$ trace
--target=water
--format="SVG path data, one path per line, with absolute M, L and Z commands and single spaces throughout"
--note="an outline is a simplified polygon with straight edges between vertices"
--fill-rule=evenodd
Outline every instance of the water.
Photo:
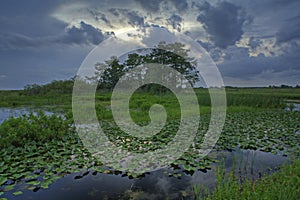
M 300 111 L 300 104 L 298 103 L 291 103 L 294 105 L 293 111 Z M 288 103 L 288 105 L 285 109 L 285 110 L 290 111 L 289 104 L 292 104 L 290 103 Z
M 37 109 L 36 108 L 32 109 L 34 108 L 0 108 L 0 124 L 2 124 L 4 120 L 5 120 L 11 117 L 19 117 L 25 114 L 26 115 L 30 114 L 30 112 L 33 112 L 35 114 L 37 113 Z M 54 113 L 48 111 L 44 111 L 46 115 L 50 115 Z
M 14 197 L 12 194 L 6 193 L 5 195 L 8 199 L 25 200 L 35 200 L 70 199 L 75 200 L 122 199 L 147 199 L 152 200 L 167 199 L 192 199 L 192 189 L 193 185 L 198 184 L 203 185 L 212 190 L 216 184 L 216 178 L 215 169 L 217 165 L 213 163 L 212 169 L 205 172 L 198 171 L 191 175 L 184 174 L 183 171 L 181 178 L 170 177 L 166 174 L 164 169 L 149 173 L 140 179 L 131 179 L 117 175 L 112 175 L 100 173 L 94 173 L 92 171 L 81 179 L 75 179 L 75 177 L 84 173 L 84 172 L 67 175 L 54 183 L 47 189 L 41 189 L 36 192 L 25 190 L 23 195 Z M 247 178 L 257 178 L 264 174 L 271 172 L 277 167 L 288 161 L 287 157 L 285 157 L 259 151 L 247 150 L 238 150 L 231 152 L 213 152 L 220 160 L 224 160 L 225 171 L 229 171 L 235 169 L 236 174 L 240 173 Z M 22 184 L 18 187 L 22 190 Z M 232 166 L 235 162 L 235 167 Z

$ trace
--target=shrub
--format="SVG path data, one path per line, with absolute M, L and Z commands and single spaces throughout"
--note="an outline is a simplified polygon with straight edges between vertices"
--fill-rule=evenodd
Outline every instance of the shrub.
M 36 116 L 32 113 L 16 118 L 12 117 L 5 121 L 0 125 L 0 147 L 5 147 L 11 145 L 13 145 L 17 147 L 22 146 L 29 141 L 45 141 L 54 139 L 58 139 L 69 133 L 73 131 L 70 119 L 65 119 L 61 116 L 52 115 L 48 116 L 43 112 L 38 112 Z

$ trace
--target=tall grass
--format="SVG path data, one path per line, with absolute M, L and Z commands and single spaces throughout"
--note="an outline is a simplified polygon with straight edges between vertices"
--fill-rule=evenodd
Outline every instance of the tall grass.
M 280 171 L 274 173 L 268 176 L 265 176 L 255 181 L 251 179 L 247 179 L 242 183 L 240 183 L 238 178 L 234 175 L 234 171 L 232 171 L 227 175 L 225 175 L 223 167 L 217 168 L 217 185 L 215 189 L 211 193 L 204 187 L 200 185 L 197 185 L 193 188 L 195 200 L 217 200 L 230 199 L 235 200 L 246 199 L 251 200 L 263 199 L 294 200 L 298 200 L 300 196 L 300 160 L 294 160 L 291 164 L 283 166 Z
M 61 94 L 33 95 L 25 95 L 23 91 L 19 90 L 17 91 L 0 91 L 0 107 L 11 107 L 32 106 L 60 106 L 66 109 L 70 109 L 71 107 L 72 95 L 70 94 Z
M 287 106 L 286 99 L 293 100 L 300 100 L 300 88 L 294 88 L 283 89 L 279 88 L 255 88 L 251 89 L 245 88 L 226 88 L 227 103 L 228 111 L 230 112 L 247 111 L 255 111 L 258 109 L 281 109 Z M 71 110 L 72 100 L 72 94 L 70 93 L 62 94 L 60 93 L 48 95 L 32 95 L 24 94 L 24 91 L 0 91 L 0 107 L 36 106 L 59 106 L 66 110 Z M 178 102 L 174 94 L 169 92 L 158 94 L 154 94 L 143 92 L 136 92 L 131 98 L 130 103 L 130 107 L 133 117 L 138 118 L 143 117 L 146 121 L 148 114 L 148 110 L 153 103 L 163 104 L 166 108 L 171 118 L 176 118 L 180 116 L 180 110 Z M 105 91 L 97 91 L 95 100 L 96 102 L 97 113 L 99 118 L 110 119 L 112 117 L 110 109 L 109 110 L 110 104 L 111 92 Z M 208 89 L 201 88 L 195 89 L 196 95 L 197 95 L 201 113 L 210 112 L 209 108 L 211 103 Z

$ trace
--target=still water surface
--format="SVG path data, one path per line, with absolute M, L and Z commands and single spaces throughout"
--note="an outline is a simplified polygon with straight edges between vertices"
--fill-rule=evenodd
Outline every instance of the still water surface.
M 139 179 L 131 179 L 117 175 L 112 175 L 100 173 L 94 173 L 91 171 L 80 179 L 74 178 L 83 174 L 87 171 L 67 175 L 54 183 L 47 189 L 42 189 L 35 192 L 24 190 L 23 195 L 17 196 L 7 193 L 5 195 L 8 199 L 25 200 L 62 200 L 66 199 L 79 200 L 118 199 L 145 199 L 149 200 L 170 199 L 192 199 L 192 189 L 193 185 L 198 184 L 203 185 L 212 190 L 216 183 L 216 176 L 215 174 L 216 164 L 212 164 L 212 169 L 206 172 L 198 171 L 191 175 L 188 175 L 182 172 L 182 177 L 178 178 L 168 176 L 164 169 L 152 172 Z M 258 178 L 263 174 L 267 174 L 273 172 L 279 166 L 288 161 L 286 157 L 273 155 L 273 154 L 259 151 L 247 150 L 240 150 L 238 149 L 232 152 L 218 152 L 218 157 L 224 159 L 225 170 L 229 171 L 233 169 L 233 164 L 235 159 L 235 170 L 236 174 L 241 173 L 243 177 L 254 178 Z M 18 186 L 22 191 L 22 183 Z

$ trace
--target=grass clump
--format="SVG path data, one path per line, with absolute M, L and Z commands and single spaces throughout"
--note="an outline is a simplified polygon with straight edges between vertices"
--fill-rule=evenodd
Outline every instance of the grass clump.
M 280 171 L 274 173 L 268 176 L 266 176 L 256 181 L 251 180 L 247 180 L 240 184 L 238 178 L 235 177 L 233 172 L 226 176 L 224 175 L 224 171 L 219 168 L 217 174 L 217 186 L 214 191 L 210 195 L 207 189 L 200 185 L 194 186 L 194 195 L 196 200 L 201 200 L 203 199 L 208 200 L 239 199 L 246 199 L 251 200 L 264 199 L 293 200 L 299 199 L 300 195 L 300 160 L 295 160 L 292 164 L 283 166 Z

